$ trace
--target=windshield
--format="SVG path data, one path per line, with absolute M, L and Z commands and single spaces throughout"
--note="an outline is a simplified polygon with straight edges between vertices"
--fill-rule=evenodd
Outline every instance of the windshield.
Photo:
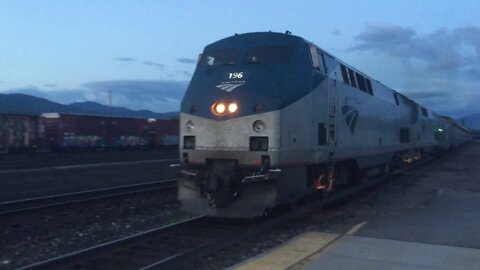
M 201 66 L 210 66 L 231 65 L 235 65 L 239 59 L 240 49 L 226 49 L 224 50 L 220 50 L 208 51 L 204 52 L 204 53 L 201 58 L 200 63 Z
M 292 53 L 292 46 L 264 46 L 262 47 L 253 47 L 248 49 L 246 63 L 249 64 L 278 64 L 289 63 Z

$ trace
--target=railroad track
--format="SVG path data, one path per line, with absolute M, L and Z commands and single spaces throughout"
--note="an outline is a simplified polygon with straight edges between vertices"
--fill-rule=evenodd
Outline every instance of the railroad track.
M 342 202 L 367 189 L 373 188 L 382 182 L 393 179 L 417 167 L 429 162 L 442 160 L 446 156 L 442 154 L 439 158 L 420 161 L 398 170 L 390 174 L 371 179 L 365 183 L 341 190 L 329 197 L 300 206 L 293 211 L 284 213 L 266 220 L 238 220 L 202 217 L 198 217 L 148 231 L 54 258 L 19 268 L 24 270 L 39 269 L 139 269 L 145 270 L 156 269 L 172 269 L 193 268 L 193 263 L 232 245 L 239 244 L 247 238 L 255 236 L 276 226 L 300 217 L 304 217 L 319 210 Z
M 178 149 L 167 149 L 155 150 L 131 150 L 119 151 L 67 152 L 39 152 L 28 154 L 10 154 L 0 153 L 0 170 L 16 170 L 40 168 L 45 168 L 62 166 L 81 165 L 104 163 L 127 162 L 133 162 L 141 160 L 178 159 Z
M 223 244 L 218 242 L 223 238 L 237 237 L 238 232 L 245 232 L 254 227 L 255 222 L 251 221 L 239 222 L 234 220 L 230 220 L 200 217 L 187 220 L 155 229 L 79 251 L 49 260 L 24 267 L 19 269 L 147 269 L 174 269 L 191 261 L 199 256 L 208 254 L 212 250 L 231 242 L 226 240 Z
M 38 209 L 89 201 L 121 196 L 152 191 L 173 189 L 177 187 L 177 183 L 176 179 L 155 181 L 131 185 L 120 186 L 109 188 L 97 189 L 85 191 L 60 194 L 55 195 L 38 197 L 12 201 L 0 202 L 0 216 Z
M 194 261 L 219 251 L 226 247 L 239 243 L 246 238 L 257 235 L 275 226 L 328 206 L 339 203 L 364 190 L 372 187 L 387 179 L 391 179 L 423 163 L 419 162 L 395 173 L 379 177 L 365 183 L 340 191 L 329 197 L 300 206 L 293 211 L 284 213 L 266 220 L 239 220 L 199 217 L 151 230 L 55 258 L 23 267 L 19 269 L 127 269 L 177 269 L 191 265 Z
M 23 172 L 32 172 L 49 171 L 53 169 L 56 170 L 66 170 L 78 168 L 90 168 L 103 167 L 116 166 L 136 164 L 160 163 L 175 163 L 179 161 L 178 159 L 174 158 L 168 158 L 164 159 L 148 159 L 144 160 L 124 161 L 120 161 L 104 162 L 71 164 L 67 164 L 51 166 L 42 166 L 41 167 L 39 163 L 37 167 L 33 166 L 28 168 L 18 168 L 4 169 L 0 164 L 0 173 Z

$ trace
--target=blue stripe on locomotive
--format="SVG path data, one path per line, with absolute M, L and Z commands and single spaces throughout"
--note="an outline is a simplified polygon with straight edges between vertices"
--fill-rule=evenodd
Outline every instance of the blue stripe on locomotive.
M 230 49 L 240 49 L 240 56 L 235 65 L 208 66 L 199 65 L 193 76 L 181 105 L 181 112 L 190 113 L 192 106 L 196 106 L 195 115 L 211 119 L 221 120 L 254 114 L 254 106 L 260 103 L 263 112 L 279 110 L 291 104 L 309 93 L 327 77 L 316 72 L 312 77 L 312 68 L 309 44 L 302 38 L 296 36 L 278 33 L 266 32 L 235 35 L 221 40 L 205 47 L 204 53 L 208 51 Z M 246 64 L 247 49 L 255 46 L 292 46 L 293 50 L 289 64 Z M 235 115 L 215 116 L 211 111 L 211 105 L 221 101 L 237 101 L 240 110 Z M 242 79 L 245 83 L 235 88 L 230 93 L 217 87 L 225 82 L 225 75 L 233 72 L 243 72 L 247 77 Z

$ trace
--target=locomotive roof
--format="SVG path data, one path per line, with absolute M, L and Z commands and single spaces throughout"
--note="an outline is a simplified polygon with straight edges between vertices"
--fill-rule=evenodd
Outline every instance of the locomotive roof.
M 357 69 L 329 53 L 312 42 L 305 39 L 299 36 L 294 35 L 289 32 L 281 33 L 277 32 L 265 31 L 263 32 L 253 32 L 233 35 L 214 42 L 208 45 L 204 48 L 204 52 L 215 50 L 246 48 L 260 46 L 281 46 L 285 45 L 298 46 L 306 46 L 310 44 L 314 45 L 317 48 L 323 53 L 331 58 L 338 63 L 346 66 L 356 72 L 371 80 L 377 84 L 377 89 L 374 91 L 379 95 L 372 94 L 378 98 L 386 99 L 383 97 L 388 97 L 389 102 L 394 102 L 392 94 L 396 93 L 408 102 L 420 107 L 430 112 L 428 115 L 437 115 L 433 111 L 420 104 L 406 95 L 385 85 L 379 81 Z M 204 90 L 202 94 L 206 93 Z
M 272 32 L 250 32 L 252 33 L 237 34 L 214 42 L 206 46 L 205 49 L 206 50 L 225 48 L 236 48 L 246 46 L 251 46 L 257 44 L 264 46 L 268 45 L 291 44 L 289 45 L 302 44 L 308 42 L 301 37 L 289 34 L 284 33 Z

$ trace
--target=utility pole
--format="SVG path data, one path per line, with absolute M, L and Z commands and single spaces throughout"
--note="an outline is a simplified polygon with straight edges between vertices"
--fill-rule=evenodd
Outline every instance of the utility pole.
M 108 92 L 108 105 L 110 109 L 110 113 L 113 114 L 112 99 L 112 92 L 110 89 Z

